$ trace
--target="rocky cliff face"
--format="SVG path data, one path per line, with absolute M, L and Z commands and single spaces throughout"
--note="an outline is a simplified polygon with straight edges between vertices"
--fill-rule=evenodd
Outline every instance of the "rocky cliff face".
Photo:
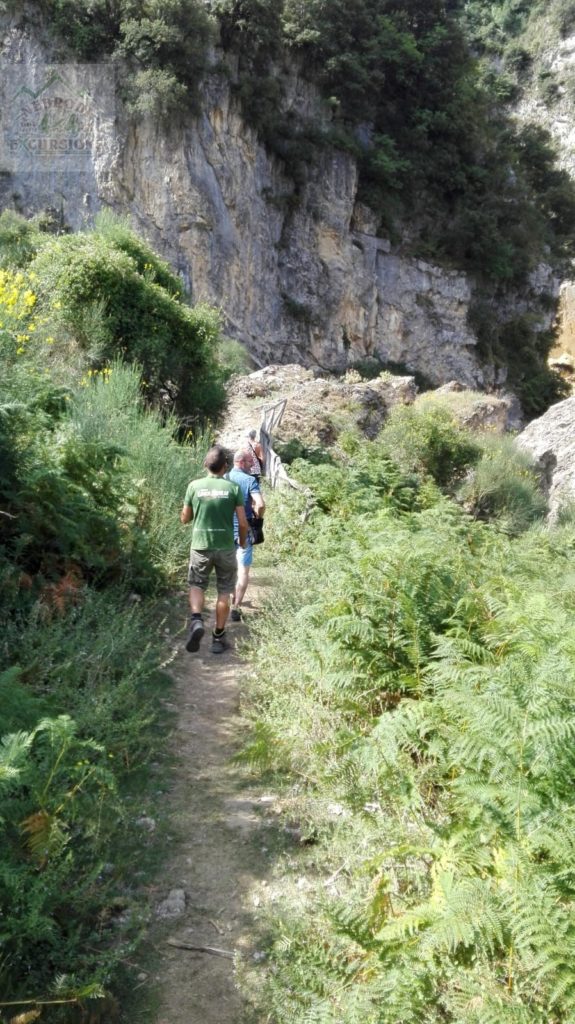
M 532 84 L 526 91 L 517 109 L 518 117 L 523 121 L 538 124 L 547 129 L 556 143 L 559 155 L 559 164 L 575 177 L 575 121 L 573 115 L 573 76 L 575 72 L 575 32 L 566 37 L 541 48 L 536 60 Z M 541 82 L 548 83 L 542 88 Z
M 556 146 L 559 157 L 559 164 L 575 178 L 575 115 L 573 85 L 575 73 L 575 32 L 564 38 L 542 46 L 536 59 L 531 82 L 517 108 L 517 116 L 522 122 L 539 124 L 549 132 Z M 566 350 L 575 355 L 575 281 L 567 280 L 560 285 L 559 328 L 556 352 Z
M 213 77 L 204 88 L 201 115 L 180 126 L 128 120 L 114 89 L 112 66 L 60 67 L 60 81 L 51 81 L 50 49 L 34 30 L 5 22 L 3 35 L 0 203 L 30 214 L 52 206 L 72 228 L 79 228 L 105 206 L 125 215 L 181 273 L 194 300 L 221 306 L 229 334 L 246 344 L 256 363 L 296 361 L 335 370 L 371 355 L 423 372 L 435 385 L 454 378 L 471 387 L 494 383 L 492 372 L 478 363 L 475 337 L 466 323 L 472 288 L 464 275 L 395 254 L 388 240 L 378 237 L 372 212 L 356 203 L 357 169 L 350 155 L 326 149 L 296 199 L 292 182 L 246 124 L 224 77 Z M 308 85 L 294 74 L 288 100 L 295 109 L 308 109 L 319 102 Z M 76 121 L 55 117 L 69 109 Z

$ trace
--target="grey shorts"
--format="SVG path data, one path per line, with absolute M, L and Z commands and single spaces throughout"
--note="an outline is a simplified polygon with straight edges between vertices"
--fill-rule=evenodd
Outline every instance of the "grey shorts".
M 237 580 L 237 571 L 236 552 L 235 548 L 230 550 L 207 549 L 201 550 L 191 549 L 188 576 L 188 584 L 201 589 L 205 591 L 208 585 L 209 578 L 212 568 L 215 568 L 217 590 L 218 595 L 231 594 L 234 590 Z

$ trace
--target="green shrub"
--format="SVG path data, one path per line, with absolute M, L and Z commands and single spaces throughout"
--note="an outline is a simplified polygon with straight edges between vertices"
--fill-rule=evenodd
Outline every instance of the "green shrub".
M 140 537 L 160 579 L 173 581 L 184 571 L 188 551 L 178 518 L 188 481 L 201 474 L 204 454 L 212 442 L 207 434 L 187 435 L 183 444 L 176 441 L 181 429 L 177 420 L 145 407 L 142 395 L 138 370 L 114 363 L 107 378 L 97 377 L 90 386 L 80 391 L 70 413 L 75 428 L 85 444 L 97 446 L 116 445 L 121 453 L 118 468 L 121 493 L 120 520 Z
M 496 310 L 489 301 L 479 298 L 470 306 L 468 314 L 469 324 L 478 337 L 478 349 L 481 357 L 497 365 L 505 365 L 509 372 L 509 381 L 519 396 L 524 412 L 530 417 L 541 415 L 551 404 L 568 396 L 568 387 L 559 374 L 547 365 L 547 358 L 555 340 L 555 332 L 551 330 L 543 331 L 539 329 L 539 316 L 536 307 L 531 313 L 516 316 L 508 320 L 501 319 Z M 542 315 L 547 316 L 549 302 L 544 292 L 537 302 Z
M 290 465 L 297 460 L 303 460 L 310 465 L 333 464 L 333 457 L 321 446 L 311 446 L 307 444 L 301 439 L 293 436 L 288 442 L 275 442 L 275 449 L 285 465 Z
M 158 658 L 153 621 L 141 609 L 127 603 L 126 594 L 84 592 L 65 614 L 54 610 L 48 618 L 40 605 L 29 619 L 11 617 L 5 625 L 0 664 L 0 693 L 3 697 L 0 754 L 0 909 L 3 925 L 2 997 L 39 1002 L 57 994 L 75 1006 L 79 998 L 105 994 L 125 955 L 137 942 L 142 912 L 126 879 L 136 851 L 142 869 L 146 860 L 133 810 L 126 796 L 128 779 L 157 755 L 158 707 L 151 687 Z M 62 1019 L 46 1008 L 47 1019 Z
M 28 220 L 11 210 L 4 210 L 0 215 L 0 266 L 11 269 L 25 267 L 33 258 L 44 239 L 35 221 Z
M 568 382 L 563 378 L 559 372 L 548 366 L 543 367 L 526 361 L 518 380 L 514 381 L 523 408 L 526 414 L 530 418 L 541 415 L 553 404 L 570 396 L 571 392 Z
M 96 928 L 104 884 L 98 880 L 107 843 L 112 836 L 119 806 L 115 796 L 114 776 L 109 769 L 105 751 L 97 743 L 80 739 L 69 716 L 41 720 L 32 731 L 4 736 L 1 749 L 0 776 L 2 787 L 0 798 L 3 857 L 0 878 L 0 905 L 11 914 L 3 913 L 3 995 L 21 995 L 16 980 L 27 980 L 27 994 L 30 999 L 47 997 L 54 980 L 54 962 L 64 965 L 71 989 L 88 984 L 96 989 L 120 951 L 107 951 L 106 966 L 99 962 L 106 942 Z
M 465 506 L 477 519 L 495 519 L 506 532 L 516 536 L 535 522 L 543 518 L 547 510 L 547 504 L 539 488 L 532 460 L 528 454 L 521 451 L 510 438 L 486 438 L 482 441 L 483 454 L 458 493 Z
M 288 455 L 296 456 L 291 463 L 290 474 L 307 488 L 317 509 L 332 516 L 334 521 L 349 521 L 354 515 L 374 512 L 378 510 L 393 509 L 399 512 L 412 510 L 421 505 L 420 483 L 418 479 L 402 471 L 383 446 L 362 439 L 362 444 L 357 444 L 344 432 L 342 449 L 333 453 L 322 453 L 320 449 L 307 449 L 298 441 L 287 447 Z
M 440 406 L 420 409 L 413 406 L 398 406 L 392 410 L 390 416 L 379 437 L 380 444 L 408 471 L 429 475 L 442 489 L 452 486 L 479 457 L 481 448 L 477 440 L 457 423 L 450 411 Z
M 128 219 L 121 219 L 105 209 L 96 216 L 93 233 L 108 242 L 116 249 L 127 254 L 134 261 L 138 273 L 145 277 L 147 281 L 158 285 L 175 298 L 181 299 L 183 295 L 183 287 L 181 281 L 166 261 L 159 258 L 152 248 L 131 229 Z
M 58 42 L 66 41 L 66 57 L 72 51 L 79 60 L 91 61 L 109 57 L 121 58 L 121 69 L 128 67 L 127 81 L 124 73 L 123 81 L 133 101 L 133 109 L 140 113 L 160 112 L 164 115 L 177 112 L 184 100 L 188 106 L 195 99 L 199 83 L 208 63 L 209 50 L 214 38 L 214 22 L 206 5 L 199 0 L 146 0 L 136 5 L 130 0 L 89 0 L 43 0 L 42 5 L 53 34 Z M 146 88 L 149 93 L 138 92 L 138 88 Z
M 552 7 L 551 11 L 553 24 L 556 28 L 562 37 L 567 36 L 572 30 L 575 20 L 575 3 L 571 0 L 556 0 Z
M 253 371 L 253 362 L 245 346 L 239 342 L 226 337 L 222 337 L 219 342 L 217 348 L 217 356 L 219 363 L 223 370 L 226 380 L 235 375 L 246 375 Z
M 106 227 L 104 234 L 80 234 L 50 240 L 31 264 L 44 311 L 97 363 L 120 356 L 140 363 L 150 396 L 157 397 L 162 389 L 179 412 L 195 418 L 216 418 L 225 395 L 215 352 L 219 337 L 219 317 L 216 311 L 200 306 L 190 309 L 177 300 L 178 284 L 165 265 L 123 227 Z M 98 317 L 101 325 L 95 334 L 94 327 Z
M 189 106 L 189 95 L 186 87 L 173 72 L 160 68 L 150 68 L 143 70 L 135 71 L 130 77 L 124 89 L 124 94 L 129 112 L 137 118 L 149 118 L 157 122 L 167 122 L 172 128 L 174 116 L 182 114 Z

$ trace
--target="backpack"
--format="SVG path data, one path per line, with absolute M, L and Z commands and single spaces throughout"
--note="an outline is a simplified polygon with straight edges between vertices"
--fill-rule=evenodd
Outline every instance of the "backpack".
M 253 539 L 252 541 L 253 545 L 264 543 L 263 519 L 259 518 L 254 518 L 250 523 Z

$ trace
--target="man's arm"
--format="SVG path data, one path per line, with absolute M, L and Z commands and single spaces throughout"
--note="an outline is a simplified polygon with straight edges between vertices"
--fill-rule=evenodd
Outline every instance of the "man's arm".
M 257 518 L 262 518 L 265 511 L 265 503 L 261 491 L 257 490 L 257 491 L 254 490 L 251 494 L 251 498 L 253 510 Z
M 191 505 L 184 504 L 184 505 L 180 514 L 180 519 L 181 523 L 186 524 L 192 521 L 193 517 L 193 513 Z
M 235 511 L 238 521 L 240 547 L 244 548 L 245 547 L 248 535 L 248 525 L 243 502 L 242 505 L 236 506 Z
M 265 510 L 265 504 L 259 483 L 254 479 L 252 477 L 252 482 L 249 491 L 249 495 L 253 511 L 256 517 L 262 518 Z

